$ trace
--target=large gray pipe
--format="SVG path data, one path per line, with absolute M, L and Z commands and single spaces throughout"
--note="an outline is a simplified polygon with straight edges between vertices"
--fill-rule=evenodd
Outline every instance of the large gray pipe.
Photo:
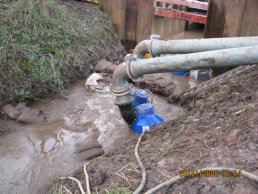
M 148 53 L 152 54 L 154 56 L 158 56 L 161 54 L 177 54 L 192 53 L 205 51 L 218 50 L 222 49 L 242 47 L 249 46 L 254 46 L 258 45 L 258 37 L 235 37 L 233 38 L 219 38 L 201 39 L 197 39 L 175 40 L 169 40 L 167 41 L 154 39 L 150 40 L 145 40 L 139 43 L 135 48 L 133 53 L 139 58 L 144 58 L 145 54 Z
M 119 65 L 115 70 L 113 75 L 112 86 L 112 91 L 115 96 L 117 96 L 116 104 L 119 106 L 126 104 L 132 103 L 132 98 L 130 94 L 131 85 L 127 81 L 127 79 L 135 79 L 147 74 L 167 72 L 182 70 L 187 70 L 204 68 L 223 67 L 231 67 L 245 65 L 254 64 L 258 63 L 258 46 L 252 46 L 250 47 L 245 47 L 229 49 L 210 51 L 197 53 L 169 56 L 156 58 L 146 59 L 137 59 L 125 62 Z

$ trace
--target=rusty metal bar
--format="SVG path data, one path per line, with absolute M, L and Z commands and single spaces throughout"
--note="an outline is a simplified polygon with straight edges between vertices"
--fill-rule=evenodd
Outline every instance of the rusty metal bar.
M 193 0 L 188 1 L 190 0 L 155 0 L 155 6 L 158 2 L 170 4 L 179 5 L 190 7 L 206 10 L 208 10 L 208 4 L 207 2 L 191 1 Z
M 177 10 L 168 10 L 156 7 L 154 12 L 155 14 L 155 15 L 164 17 L 168 18 L 172 18 L 179 19 L 196 23 L 206 24 L 207 19 L 206 15 L 199 14 L 193 13 Z

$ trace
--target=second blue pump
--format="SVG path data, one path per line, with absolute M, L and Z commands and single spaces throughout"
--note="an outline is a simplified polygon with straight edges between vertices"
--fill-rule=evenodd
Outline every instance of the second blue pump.
M 154 112 L 154 109 L 152 104 L 148 102 L 149 97 L 149 93 L 145 90 L 141 89 L 136 89 L 133 95 L 134 98 L 133 107 L 137 114 L 137 118 L 133 125 L 132 124 L 131 129 L 135 131 L 137 134 L 141 134 L 144 131 L 149 130 L 150 127 L 154 125 L 158 125 L 164 123 L 164 119 L 163 119 Z

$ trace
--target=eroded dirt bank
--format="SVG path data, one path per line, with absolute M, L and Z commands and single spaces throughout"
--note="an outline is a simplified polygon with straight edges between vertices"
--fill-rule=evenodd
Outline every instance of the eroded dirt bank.
M 199 169 L 205 167 L 212 167 L 219 166 L 232 167 L 242 169 L 258 175 L 258 113 L 257 109 L 258 101 L 258 72 L 256 71 L 244 75 L 236 77 L 230 81 L 218 86 L 211 91 L 197 96 L 196 105 L 193 109 L 191 101 L 186 105 L 188 112 L 175 121 L 168 122 L 163 125 L 153 128 L 152 132 L 146 134 L 140 145 L 140 154 L 147 171 L 147 183 L 145 191 L 178 174 L 180 169 Z M 131 193 L 138 185 L 141 178 L 139 168 L 134 155 L 134 149 L 137 141 L 137 137 L 113 152 L 90 162 L 88 169 L 92 191 L 96 191 L 96 189 L 101 193 Z M 189 180 L 179 182 L 172 187 L 164 189 L 161 193 L 221 193 L 231 193 L 240 194 L 257 193 L 258 189 L 257 184 L 243 177 L 225 177 L 221 175 L 219 177 L 207 178 L 193 178 Z M 61 180 L 54 184 L 48 193 L 53 193 L 64 186 L 74 193 L 80 193 L 76 185 L 67 180 Z M 85 189 L 85 181 L 83 169 L 79 169 L 73 176 L 79 179 Z
M 49 95 L 49 93 L 58 93 L 72 82 L 77 80 L 86 78 L 94 69 L 94 64 L 99 60 L 105 58 L 113 62 L 118 60 L 124 53 L 123 48 L 113 31 L 113 26 L 111 18 L 96 5 L 72 0 L 58 1 L 44 1 L 46 7 L 48 7 L 48 15 L 46 18 L 42 17 L 39 0 L 35 1 L 31 0 L 18 0 L 11 3 L 0 2 L 0 39 L 1 43 L 0 50 L 0 106 L 6 103 L 17 101 L 24 101 L 30 103 L 38 98 L 36 97 Z

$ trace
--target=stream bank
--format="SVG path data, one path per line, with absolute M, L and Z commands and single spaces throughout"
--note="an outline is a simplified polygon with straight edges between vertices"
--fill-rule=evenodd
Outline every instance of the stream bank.
M 147 183 L 145 191 L 179 174 L 180 169 L 196 170 L 207 167 L 225 166 L 245 170 L 258 175 L 258 124 L 257 120 L 258 114 L 257 108 L 258 102 L 258 72 L 254 71 L 247 74 L 235 77 L 228 81 L 205 93 L 198 95 L 196 99 L 196 105 L 194 108 L 191 103 L 184 104 L 188 111 L 177 119 L 175 120 L 153 128 L 151 132 L 146 134 L 141 142 L 139 152 L 147 171 Z M 92 191 L 98 191 L 98 193 L 132 193 L 141 181 L 141 172 L 136 161 L 134 154 L 134 149 L 138 138 L 134 138 L 112 152 L 96 159 L 90 162 L 88 168 L 90 183 Z M 200 178 L 196 177 L 186 181 L 180 181 L 170 188 L 163 189 L 160 193 L 187 193 L 191 194 L 202 193 L 216 193 L 225 194 L 229 193 L 240 194 L 257 194 L 258 187 L 256 183 L 243 177 L 226 177 L 221 174 L 219 177 L 204 177 Z M 49 193 L 54 193 L 64 186 L 69 189 L 72 193 L 79 193 L 78 187 L 69 180 L 59 180 L 50 188 Z M 80 180 L 85 189 L 85 177 L 82 168 L 75 173 L 71 175 Z

